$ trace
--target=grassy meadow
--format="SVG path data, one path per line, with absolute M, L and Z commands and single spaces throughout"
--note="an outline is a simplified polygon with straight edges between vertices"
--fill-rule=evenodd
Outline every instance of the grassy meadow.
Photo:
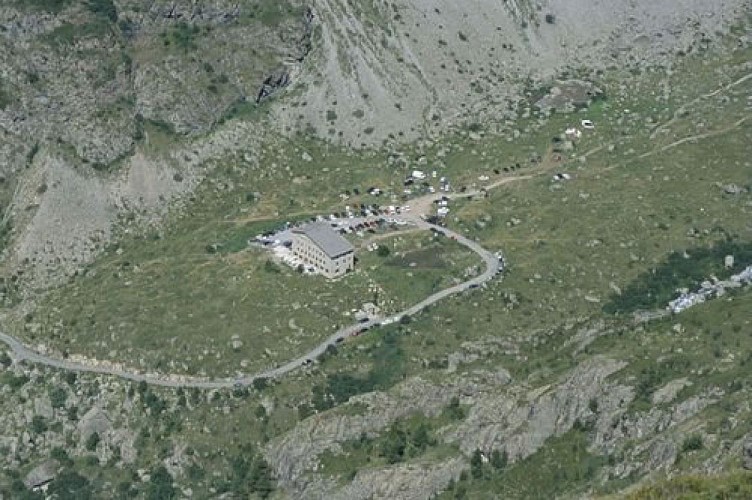
M 28 336 L 30 340 L 44 339 L 63 352 L 115 360 L 147 370 L 206 375 L 230 375 L 255 372 L 303 353 L 338 328 L 354 322 L 351 312 L 375 300 L 385 313 L 396 312 L 462 279 L 480 264 L 478 257 L 451 240 L 425 232 L 389 235 L 389 228 L 377 243 L 391 250 L 386 258 L 364 249 L 359 251 L 356 271 L 339 280 L 329 281 L 317 276 L 304 276 L 289 267 L 271 261 L 271 253 L 247 244 L 248 239 L 286 222 L 345 207 L 330 181 L 333 176 L 350 178 L 349 189 L 363 191 L 383 175 L 364 169 L 351 172 L 348 157 L 309 148 L 330 173 L 319 176 L 301 174 L 311 166 L 299 159 L 264 156 L 272 168 L 244 167 L 231 163 L 216 174 L 224 176 L 224 183 L 218 189 L 213 178 L 206 181 L 200 200 L 181 215 L 176 215 L 166 231 L 125 237 L 82 275 L 51 294 L 34 321 L 41 321 L 45 328 L 41 336 Z M 279 160 L 291 166 L 290 170 L 277 168 Z M 357 245 L 373 235 L 352 238 Z

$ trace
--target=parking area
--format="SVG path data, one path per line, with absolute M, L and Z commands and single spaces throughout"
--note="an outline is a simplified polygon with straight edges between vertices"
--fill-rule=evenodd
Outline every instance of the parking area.
M 249 244 L 261 246 L 271 251 L 275 258 L 286 265 L 297 269 L 303 262 L 292 253 L 293 230 L 310 222 L 326 222 L 330 224 L 332 229 L 344 236 L 351 235 L 358 238 L 363 238 L 393 230 L 401 229 L 412 224 L 402 216 L 410 212 L 410 206 L 392 206 L 382 207 L 375 205 L 359 205 L 357 206 L 345 206 L 343 211 L 315 217 L 295 223 L 284 223 L 276 230 L 257 235 L 249 240 Z M 303 271 L 307 273 L 313 273 L 314 269 L 304 265 Z

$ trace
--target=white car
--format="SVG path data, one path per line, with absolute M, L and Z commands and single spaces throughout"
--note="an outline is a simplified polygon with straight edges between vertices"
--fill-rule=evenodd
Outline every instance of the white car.
M 594 129 L 595 127 L 594 122 L 588 119 L 584 119 L 586 120 L 582 120 L 581 123 L 582 127 L 586 129 Z

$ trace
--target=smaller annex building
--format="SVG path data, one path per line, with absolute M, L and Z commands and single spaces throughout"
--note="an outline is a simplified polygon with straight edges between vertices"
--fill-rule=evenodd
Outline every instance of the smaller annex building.
M 330 224 L 323 222 L 314 222 L 292 230 L 292 253 L 306 265 L 314 267 L 317 272 L 330 279 L 339 277 L 354 268 L 354 248 L 352 244 L 331 228 Z

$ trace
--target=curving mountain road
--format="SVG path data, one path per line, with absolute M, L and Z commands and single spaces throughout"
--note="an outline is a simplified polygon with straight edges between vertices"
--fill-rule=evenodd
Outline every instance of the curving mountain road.
M 308 352 L 277 367 L 240 378 L 203 379 L 186 376 L 169 376 L 131 371 L 113 366 L 96 366 L 53 357 L 42 354 L 25 345 L 15 337 L 0 332 L 0 340 L 8 345 L 16 361 L 25 361 L 63 370 L 107 375 L 158 386 L 208 389 L 227 388 L 250 385 L 255 380 L 261 378 L 278 378 L 302 366 L 324 354 L 328 347 L 334 345 L 359 331 L 379 325 L 398 321 L 404 316 L 411 316 L 447 297 L 478 286 L 490 280 L 503 269 L 503 264 L 497 256 L 483 248 L 477 243 L 451 230 L 431 224 L 416 216 L 402 215 L 402 219 L 424 229 L 437 231 L 455 240 L 480 256 L 484 262 L 486 267 L 483 273 L 462 283 L 440 291 L 405 310 L 385 318 L 376 318 L 364 323 L 358 323 L 343 328 L 334 333 Z

